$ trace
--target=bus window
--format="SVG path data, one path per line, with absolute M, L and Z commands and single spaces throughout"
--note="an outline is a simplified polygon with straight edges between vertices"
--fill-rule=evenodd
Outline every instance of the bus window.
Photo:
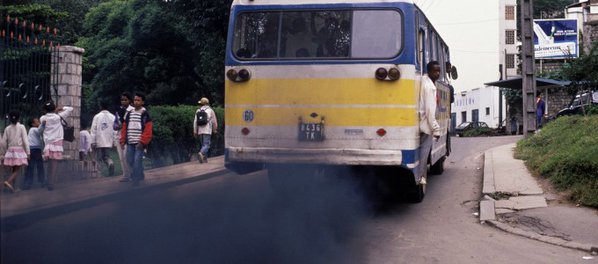
M 277 54 L 279 23 L 280 13 L 241 13 L 235 27 L 233 49 L 237 58 L 276 58 Z
M 233 36 L 232 50 L 235 57 L 242 60 L 261 59 L 300 59 L 311 58 L 315 59 L 346 58 L 357 58 L 361 59 L 378 58 L 391 58 L 398 55 L 402 47 L 402 16 L 397 10 L 359 10 L 351 11 L 343 10 L 335 11 L 326 11 L 243 12 L 239 14 L 236 20 Z
M 431 60 L 438 61 L 438 39 L 435 32 L 431 32 L 431 43 L 430 47 L 431 51 Z
M 417 44 L 417 59 L 420 64 L 421 66 L 422 64 L 422 72 L 426 72 L 426 68 L 425 63 L 422 62 L 426 60 L 424 59 L 425 49 L 425 35 L 424 30 L 420 30 L 418 31 Z
M 355 11 L 354 16 L 353 38 L 352 45 L 352 56 L 358 58 L 390 58 L 398 55 L 402 47 L 402 20 L 401 15 L 398 11 L 382 10 L 367 10 L 362 11 Z M 372 41 L 374 39 L 377 41 Z
M 421 70 L 422 63 L 419 53 L 421 45 L 421 44 L 419 41 L 419 24 L 420 16 L 419 12 L 415 11 L 414 15 L 415 19 L 415 29 L 414 34 L 415 32 L 416 50 L 415 49 L 416 55 L 415 53 L 416 61 L 416 70 L 422 71 Z
M 444 52 L 444 46 L 442 42 L 437 46 L 439 46 L 438 50 L 439 54 L 439 62 L 441 70 L 440 75 L 440 80 L 446 80 L 446 63 Z
M 282 27 L 281 57 L 293 58 L 294 57 L 312 57 L 316 55 L 317 45 L 314 40 L 316 36 L 309 25 L 312 20 L 311 19 L 308 12 L 288 12 L 290 13 L 285 13 L 281 27 Z

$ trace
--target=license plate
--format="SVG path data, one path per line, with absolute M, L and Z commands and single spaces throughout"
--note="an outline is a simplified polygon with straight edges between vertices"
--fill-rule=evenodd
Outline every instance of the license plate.
M 324 140 L 323 133 L 323 124 L 321 123 L 300 123 L 299 126 L 299 141 L 322 141 Z

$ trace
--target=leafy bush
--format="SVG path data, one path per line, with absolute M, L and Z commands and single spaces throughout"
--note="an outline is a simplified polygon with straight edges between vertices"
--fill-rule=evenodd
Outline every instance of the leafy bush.
M 549 179 L 560 190 L 567 190 L 571 192 L 572 197 L 575 201 L 588 206 L 598 207 L 598 116 L 569 116 L 561 117 L 545 125 L 541 132 L 518 142 L 516 153 L 516 157 L 526 160 L 526 164 L 533 172 Z
M 153 121 L 153 138 L 148 150 L 148 155 L 151 159 L 152 163 L 152 167 L 157 167 L 189 161 L 192 155 L 198 152 L 200 148 L 200 143 L 199 139 L 193 137 L 193 122 L 198 106 L 186 105 L 180 105 L 178 106 L 152 106 L 148 108 Z M 210 154 L 215 155 L 222 154 L 224 142 L 223 132 L 224 122 L 224 112 L 222 108 L 216 107 L 211 107 L 216 113 L 218 120 L 219 128 L 218 134 L 213 136 Z
M 586 114 L 589 115 L 598 115 L 598 105 L 592 105 L 588 106 L 585 110 L 586 110 Z

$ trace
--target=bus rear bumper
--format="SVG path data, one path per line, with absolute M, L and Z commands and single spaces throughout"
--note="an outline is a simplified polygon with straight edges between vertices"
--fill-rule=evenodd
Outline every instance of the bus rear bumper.
M 258 148 L 230 147 L 225 149 L 226 161 L 231 162 L 279 163 L 315 164 L 332 165 L 353 165 L 376 166 L 403 166 L 407 168 L 415 168 L 419 162 L 417 161 L 414 150 L 372 150 L 350 149 L 297 149 L 275 148 Z

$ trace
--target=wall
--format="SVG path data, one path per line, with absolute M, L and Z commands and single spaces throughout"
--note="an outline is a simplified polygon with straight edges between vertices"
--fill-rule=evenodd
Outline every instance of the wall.
M 74 108 L 71 116 L 66 119 L 75 129 L 75 140 L 71 142 L 64 141 L 64 159 L 58 164 L 57 173 L 57 182 L 66 182 L 80 180 L 86 178 L 101 177 L 97 166 L 89 162 L 83 162 L 79 161 L 79 138 L 81 109 L 82 81 L 82 57 L 85 49 L 72 46 L 63 46 L 58 48 L 56 56 L 53 56 L 52 67 L 52 79 L 56 81 L 56 85 L 51 89 L 53 100 L 57 101 L 57 106 L 70 106 Z
M 64 142 L 65 155 L 65 159 L 78 159 L 78 144 L 80 125 L 81 103 L 82 66 L 82 57 L 84 49 L 72 46 L 62 46 L 57 51 L 57 56 L 53 56 L 52 79 L 56 81 L 56 86 L 52 90 L 52 97 L 56 102 L 57 106 L 72 106 L 74 110 L 70 117 L 66 119 L 75 129 L 75 140 L 72 142 Z

